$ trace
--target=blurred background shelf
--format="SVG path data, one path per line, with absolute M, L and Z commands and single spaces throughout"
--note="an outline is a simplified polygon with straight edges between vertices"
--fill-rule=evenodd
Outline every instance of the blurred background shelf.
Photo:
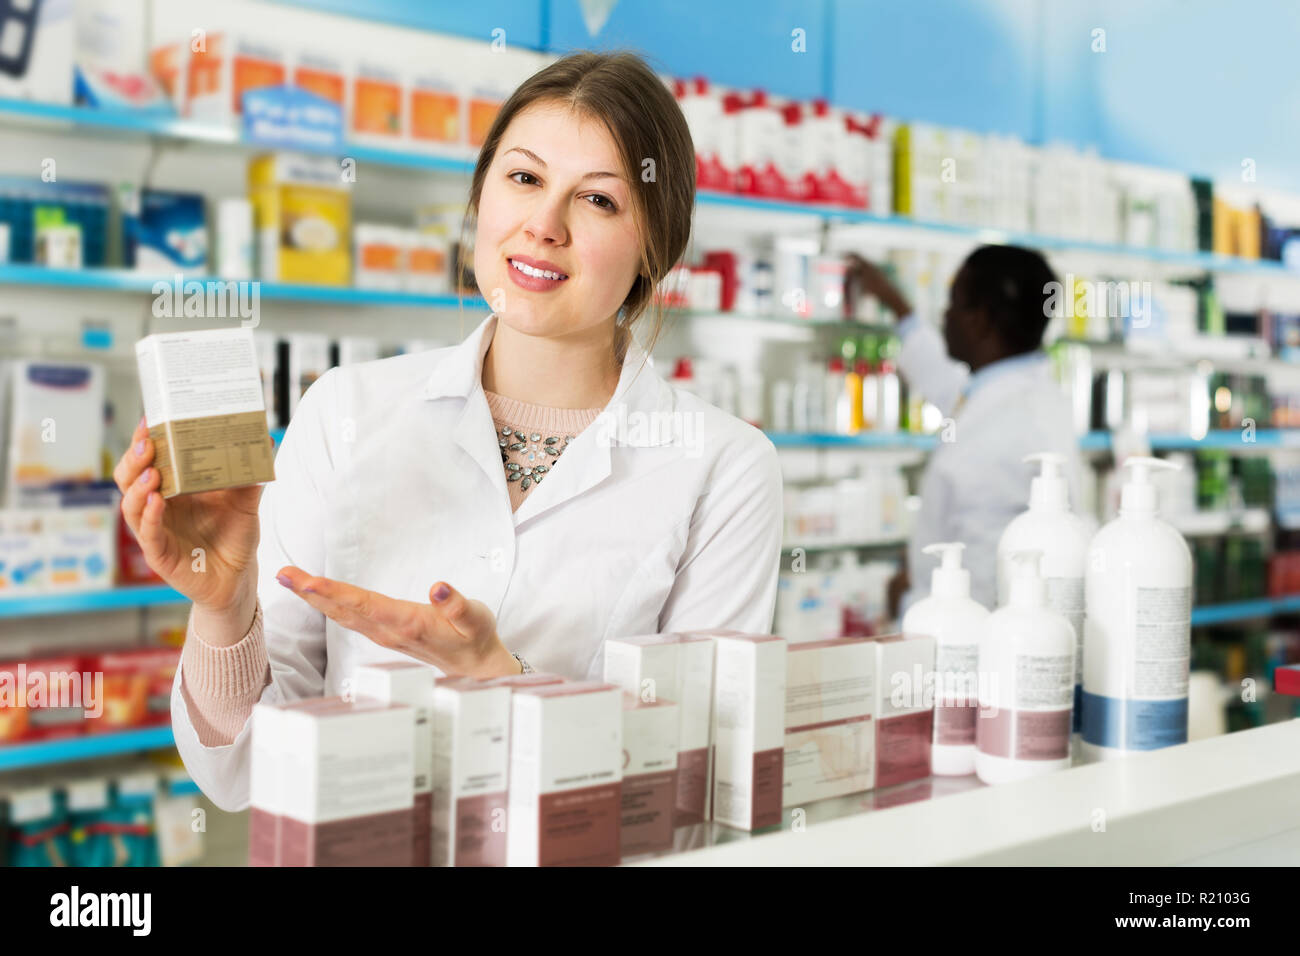
M 94 591 L 59 593 L 50 593 L 0 599 L 0 619 L 117 610 L 162 605 L 187 603 L 188 599 L 170 587 L 164 585 L 123 587 Z

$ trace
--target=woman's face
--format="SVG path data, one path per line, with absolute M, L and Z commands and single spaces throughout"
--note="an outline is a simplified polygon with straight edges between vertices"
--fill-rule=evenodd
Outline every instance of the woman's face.
M 632 217 L 631 191 L 612 139 L 601 123 L 578 116 L 558 104 L 536 103 L 517 114 L 505 131 L 481 190 L 474 256 L 476 281 L 489 306 L 508 326 L 529 335 L 558 336 L 587 331 L 613 321 L 639 273 L 641 245 Z M 516 265 L 539 267 L 561 278 L 524 274 Z

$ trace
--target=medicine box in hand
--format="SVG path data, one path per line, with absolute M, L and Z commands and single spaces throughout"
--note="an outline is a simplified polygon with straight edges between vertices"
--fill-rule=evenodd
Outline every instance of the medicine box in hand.
M 162 482 L 163 497 L 262 483 L 274 479 L 272 452 L 257 358 L 251 329 L 235 328 L 149 335 L 137 343 L 136 349 L 146 420 Z

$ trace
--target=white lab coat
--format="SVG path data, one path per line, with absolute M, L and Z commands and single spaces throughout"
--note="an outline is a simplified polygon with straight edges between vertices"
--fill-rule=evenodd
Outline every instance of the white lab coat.
M 988 373 L 973 380 L 966 365 L 950 359 L 940 332 L 915 315 L 900 322 L 902 345 L 897 365 L 911 388 L 936 405 L 945 417 L 945 426 L 924 470 L 920 488 L 920 508 L 907 549 L 910 586 L 900 611 L 929 594 L 932 572 L 938 561 L 920 551 L 927 544 L 958 541 L 964 543 L 963 563 L 971 573 L 971 597 L 991 610 L 997 606 L 996 550 L 999 538 L 1008 522 L 1027 508 L 1031 481 L 1037 469 L 1022 461 L 1027 454 L 1046 451 L 1064 455 L 1072 509 L 1080 504 L 1081 460 L 1068 399 L 1052 376 L 1048 357 L 1016 358 L 985 367 Z M 973 386 L 960 404 L 966 386 Z
M 782 484 L 776 449 L 760 430 L 663 381 L 636 345 L 630 345 L 616 393 L 597 420 L 572 441 L 549 473 L 512 514 L 495 428 L 481 384 L 482 363 L 497 321 L 491 314 L 461 345 L 330 370 L 306 392 L 275 458 L 276 478 L 262 498 L 258 588 L 272 677 L 260 700 L 272 703 L 340 693 L 344 680 L 363 662 L 406 659 L 324 617 L 274 580 L 286 564 L 398 598 L 425 603 L 430 586 L 441 578 L 494 611 L 503 642 L 539 670 L 579 679 L 603 675 L 603 641 L 612 637 L 713 628 L 769 633 L 774 612 L 782 533 Z M 249 723 L 229 746 L 204 747 L 191 725 L 178 671 L 171 700 L 176 745 L 191 776 L 214 804 L 231 811 L 248 806 Z

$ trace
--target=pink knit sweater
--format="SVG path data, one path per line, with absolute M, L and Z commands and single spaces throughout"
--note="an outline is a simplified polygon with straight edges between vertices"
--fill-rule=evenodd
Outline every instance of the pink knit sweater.
M 224 648 L 208 644 L 195 632 L 191 615 L 182 655 L 182 690 L 191 720 L 202 745 L 210 747 L 229 745 L 235 740 L 272 677 L 264 638 L 262 609 L 259 601 L 250 630 L 238 643 Z M 507 445 L 524 443 L 523 449 L 505 448 L 508 460 L 519 465 L 518 472 L 542 463 L 549 470 L 562 456 L 547 455 L 544 450 L 546 437 L 559 438 L 554 445 L 563 446 L 566 437 L 575 437 L 593 422 L 603 409 L 563 409 L 520 402 L 485 390 L 499 440 L 507 438 Z M 513 512 L 538 485 L 531 481 L 526 489 L 522 479 L 506 482 Z

